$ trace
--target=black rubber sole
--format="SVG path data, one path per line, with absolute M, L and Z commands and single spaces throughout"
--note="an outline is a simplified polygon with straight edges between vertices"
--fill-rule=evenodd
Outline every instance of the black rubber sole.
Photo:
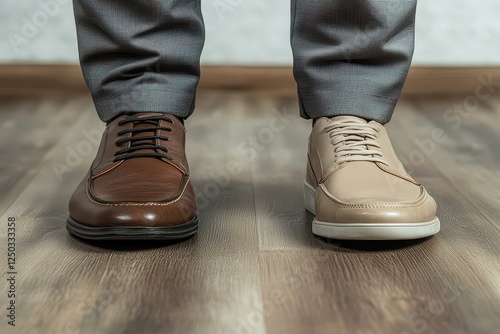
M 196 215 L 191 221 L 180 225 L 169 227 L 133 227 L 129 226 L 121 227 L 92 227 L 81 224 L 77 222 L 69 215 L 66 225 L 68 232 L 80 238 L 91 240 L 175 240 L 184 239 L 190 237 L 196 233 L 198 229 L 198 220 Z

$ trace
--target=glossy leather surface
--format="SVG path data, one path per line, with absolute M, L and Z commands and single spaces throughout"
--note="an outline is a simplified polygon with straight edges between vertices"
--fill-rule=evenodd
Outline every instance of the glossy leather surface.
M 155 144 L 166 148 L 171 159 L 155 157 L 139 157 L 115 161 L 117 151 L 131 146 L 130 142 L 117 146 L 117 140 L 132 136 L 145 136 L 152 135 L 151 131 L 141 132 L 135 135 L 129 132 L 119 135 L 120 131 L 151 126 L 143 123 L 119 123 L 132 117 L 144 117 L 160 115 L 156 113 L 141 113 L 133 115 L 122 115 L 110 122 L 105 131 L 96 157 L 87 175 L 76 189 L 69 202 L 70 216 L 77 222 L 86 226 L 99 227 L 125 226 L 148 227 L 166 227 L 179 225 L 188 222 L 194 218 L 196 213 L 195 197 L 190 180 L 188 165 L 185 154 L 185 128 L 179 119 L 171 115 L 166 115 L 172 122 L 159 121 L 159 125 L 170 130 L 156 130 L 156 135 L 168 138 L 168 140 L 156 139 Z M 160 150 L 144 149 L 136 152 L 146 154 Z
M 386 131 L 383 125 L 374 121 L 369 122 L 377 129 L 376 143 L 380 144 L 380 150 L 387 165 L 379 162 L 365 161 L 352 161 L 339 163 L 331 143 L 332 139 L 327 131 L 327 127 L 337 120 L 352 120 L 367 123 L 364 119 L 350 116 L 340 116 L 332 118 L 321 118 L 316 121 L 309 140 L 309 149 L 307 173 L 307 182 L 316 189 L 315 200 L 315 213 L 319 221 L 341 223 L 413 223 L 428 222 L 435 218 L 436 210 L 436 203 L 422 185 L 409 176 L 395 154 Z

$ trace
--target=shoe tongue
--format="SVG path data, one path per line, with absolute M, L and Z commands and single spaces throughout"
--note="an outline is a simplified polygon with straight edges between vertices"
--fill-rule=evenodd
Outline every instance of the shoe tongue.
M 365 119 L 355 116 L 346 115 L 342 115 L 340 116 L 330 117 L 329 119 L 332 121 L 336 122 L 341 121 L 346 121 L 355 122 L 363 124 L 367 124 L 368 123 Z

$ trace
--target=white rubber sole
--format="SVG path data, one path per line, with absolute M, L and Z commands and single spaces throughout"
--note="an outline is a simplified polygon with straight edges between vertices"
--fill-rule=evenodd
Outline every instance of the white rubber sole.
M 434 235 L 440 231 L 440 220 L 436 217 L 428 222 L 403 223 L 399 224 L 391 223 L 379 223 L 375 224 L 357 223 L 325 222 L 314 219 L 312 223 L 312 232 L 316 235 L 327 238 L 345 240 L 407 240 L 424 238 Z M 315 215 L 315 188 L 304 180 L 304 197 L 306 209 Z

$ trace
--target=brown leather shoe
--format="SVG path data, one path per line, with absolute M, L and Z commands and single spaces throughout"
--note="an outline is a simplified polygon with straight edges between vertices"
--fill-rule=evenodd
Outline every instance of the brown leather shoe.
M 430 236 L 437 233 L 440 228 L 440 222 L 436 216 L 436 203 L 422 185 L 409 176 L 395 154 L 384 126 L 374 121 L 368 122 L 355 116 L 340 116 L 331 118 L 321 118 L 316 121 L 309 140 L 309 160 L 304 191 L 306 208 L 317 216 L 312 223 L 313 233 L 325 237 L 339 239 L 367 239 L 372 240 L 415 239 Z
M 185 128 L 179 119 L 171 115 L 156 113 L 138 113 L 130 115 L 121 115 L 109 123 L 105 131 L 96 157 L 87 175 L 76 189 L 69 202 L 69 215 L 66 226 L 69 232 L 84 239 L 176 239 L 188 237 L 196 233 L 198 224 L 196 213 L 195 199 L 184 149 L 185 143 Z

